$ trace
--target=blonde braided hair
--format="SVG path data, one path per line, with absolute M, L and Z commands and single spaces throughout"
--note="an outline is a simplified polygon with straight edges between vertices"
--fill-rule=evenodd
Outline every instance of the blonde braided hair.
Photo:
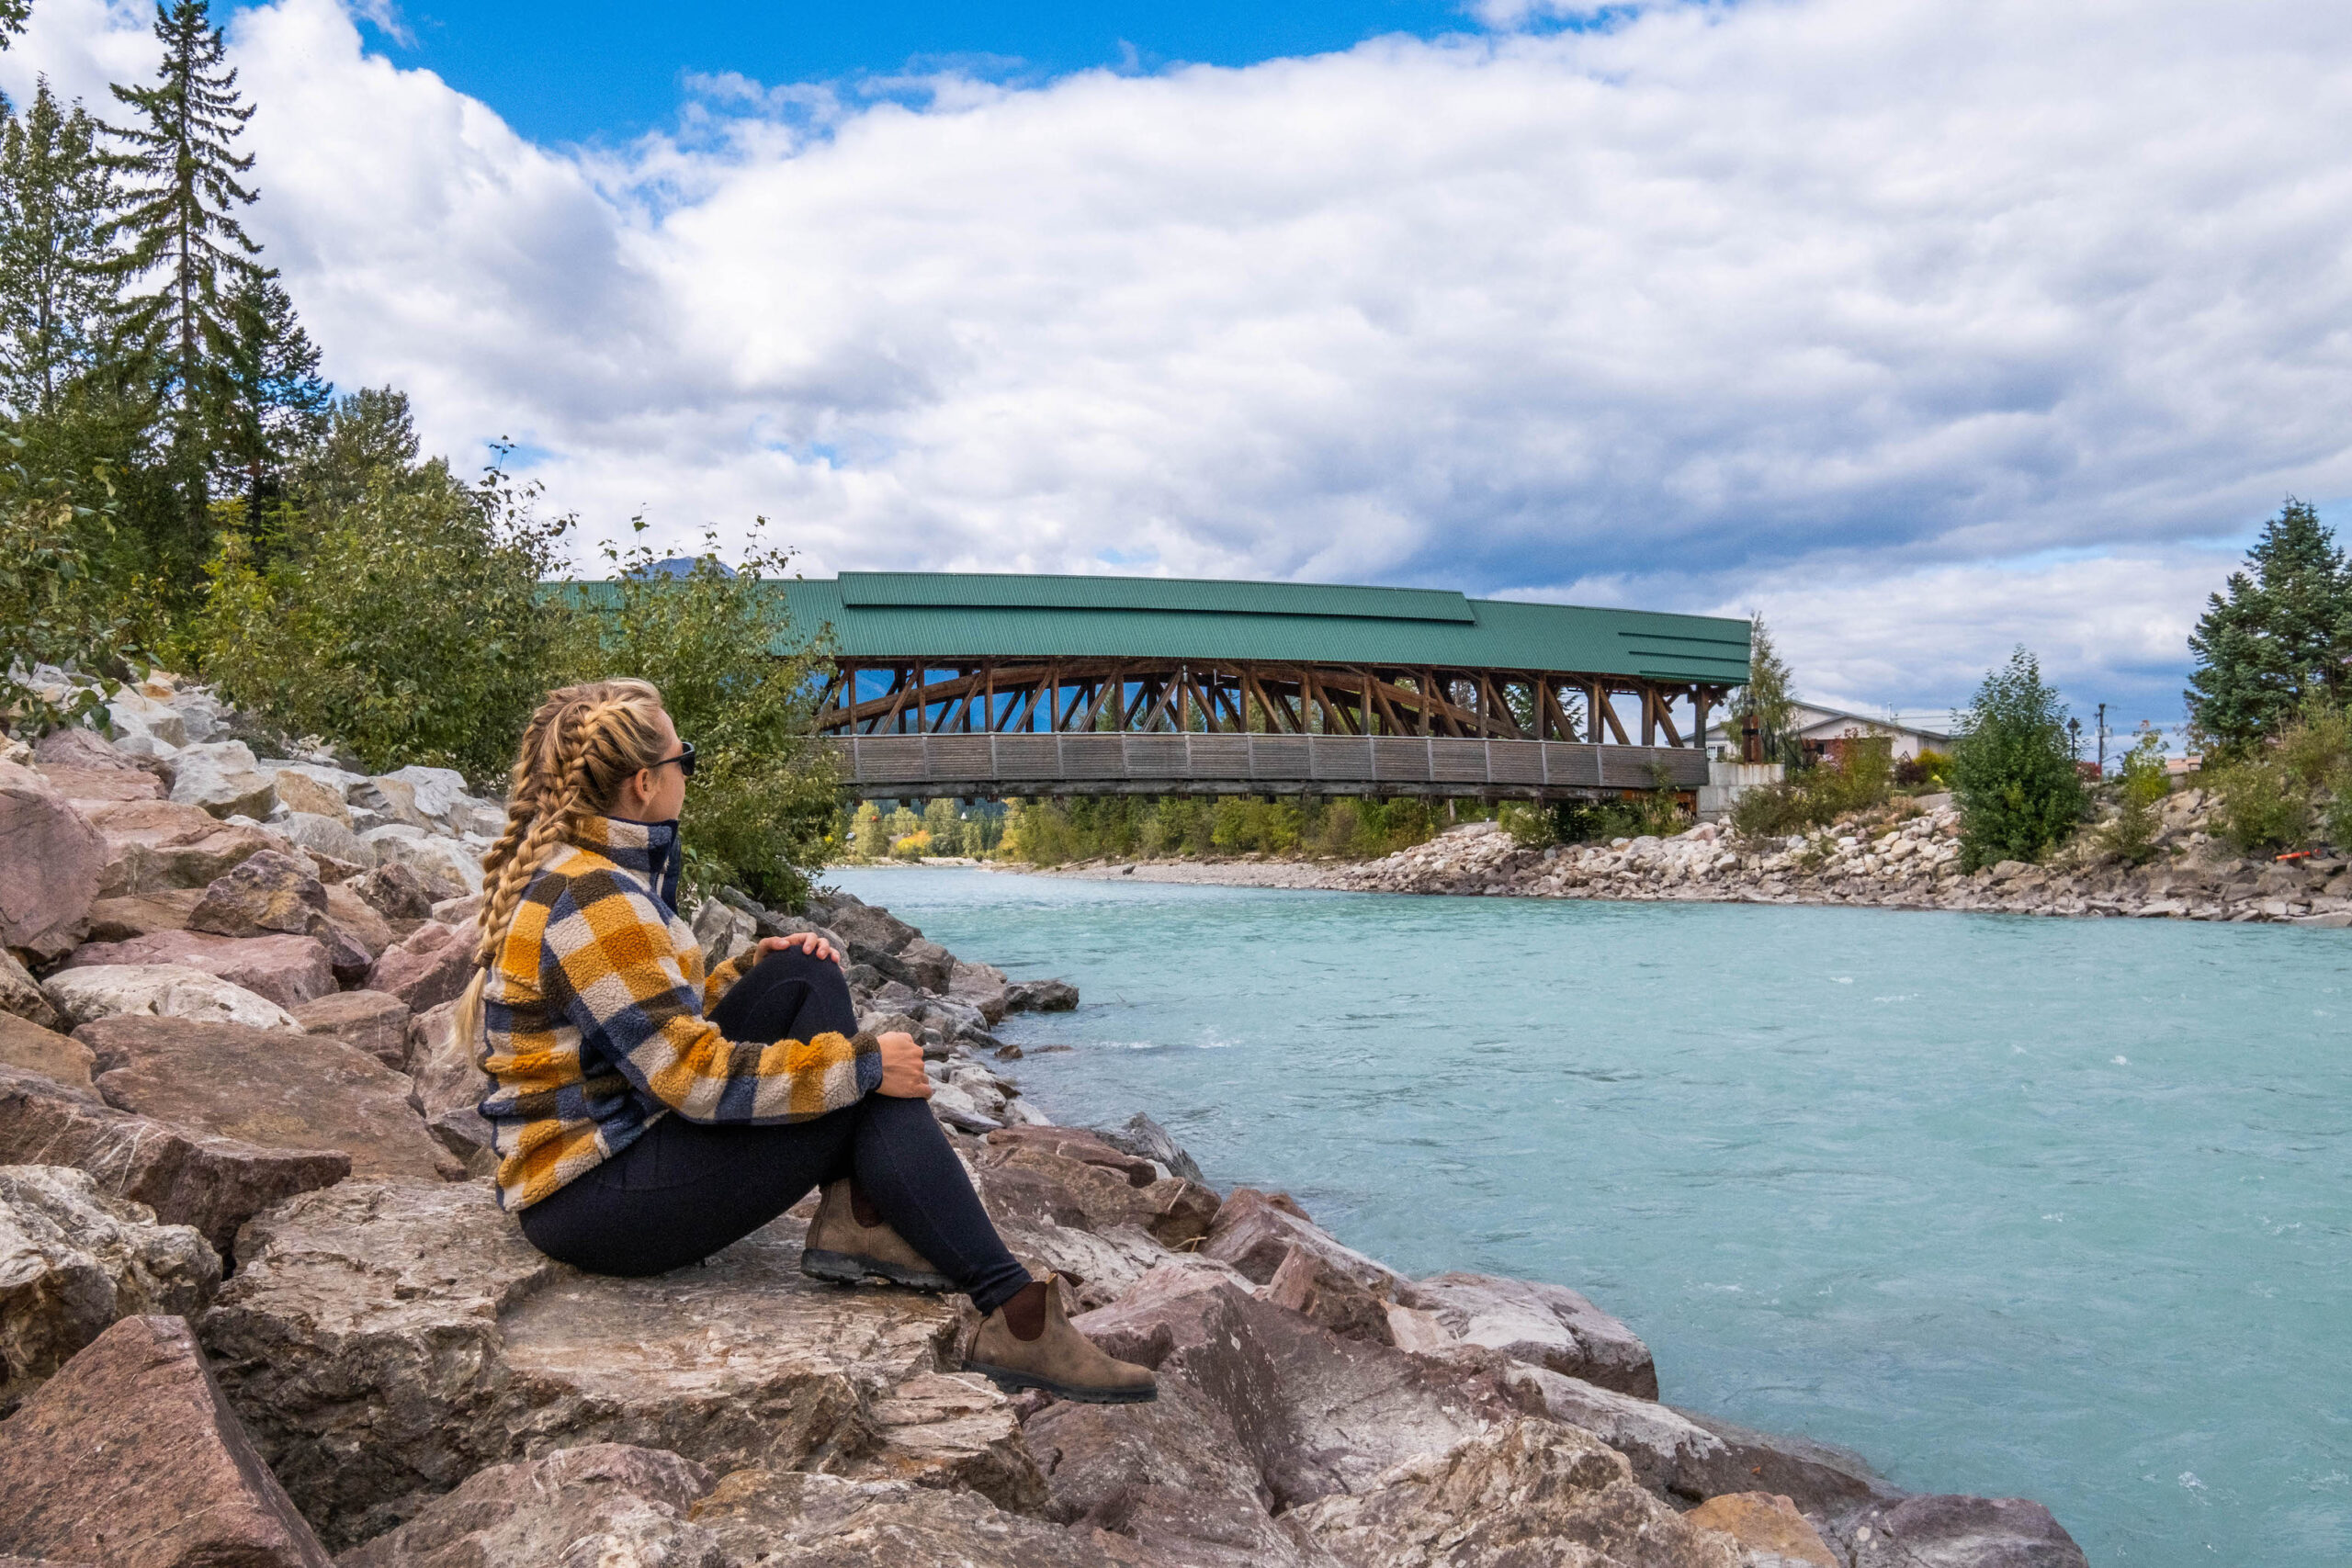
M 482 1024 L 481 993 L 530 880 L 551 851 L 571 839 L 582 819 L 610 809 L 625 780 L 660 761 L 664 747 L 659 721 L 662 703 L 658 688 L 640 679 L 617 679 L 577 684 L 551 692 L 526 726 L 512 774 L 506 823 L 497 841 L 483 856 L 484 894 L 474 960 L 477 971 L 457 1005 L 451 1022 L 454 1043 L 466 1047 L 478 1039 Z

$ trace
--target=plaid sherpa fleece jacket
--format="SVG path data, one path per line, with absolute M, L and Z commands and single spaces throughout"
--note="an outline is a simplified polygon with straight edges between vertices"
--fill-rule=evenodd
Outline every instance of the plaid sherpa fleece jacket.
M 733 960 L 706 980 L 699 945 L 674 908 L 678 861 L 676 826 L 594 817 L 574 840 L 552 851 L 529 883 L 485 981 L 482 1066 L 494 1085 L 479 1108 L 492 1128 L 501 1201 L 509 1210 L 536 1203 L 632 1144 L 651 1122 L 672 1111 L 695 1122 L 753 1124 L 805 1121 L 850 1105 L 878 1086 L 883 1072 L 877 1048 L 831 1032 L 764 1045 L 729 1042 L 705 1015 L 741 972 Z

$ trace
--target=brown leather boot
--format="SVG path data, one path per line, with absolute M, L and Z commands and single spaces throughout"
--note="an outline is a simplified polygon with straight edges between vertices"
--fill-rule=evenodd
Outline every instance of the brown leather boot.
M 801 1262 L 803 1273 L 833 1282 L 855 1284 L 875 1277 L 918 1291 L 947 1292 L 952 1282 L 897 1234 L 846 1178 L 828 1184 L 807 1233 Z
M 1034 1282 L 983 1320 L 965 1361 L 965 1371 L 985 1374 L 1007 1393 L 1034 1387 L 1073 1401 L 1090 1403 L 1137 1403 L 1156 1400 L 1156 1380 L 1149 1369 L 1113 1359 L 1068 1324 L 1052 1275 Z

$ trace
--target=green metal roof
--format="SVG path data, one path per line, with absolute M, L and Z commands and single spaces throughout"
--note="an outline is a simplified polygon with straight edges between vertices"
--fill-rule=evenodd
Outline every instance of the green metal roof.
M 1665 681 L 1735 684 L 1747 678 L 1749 625 L 1738 619 L 1467 598 L 1442 591 L 1119 577 L 849 571 L 833 580 L 776 581 L 797 640 L 829 626 L 837 655 L 863 662 L 1112 657 L 1488 668 L 1638 676 Z

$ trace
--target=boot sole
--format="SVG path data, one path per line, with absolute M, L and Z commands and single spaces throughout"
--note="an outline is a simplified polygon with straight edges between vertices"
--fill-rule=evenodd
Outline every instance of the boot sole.
M 826 1250 L 811 1250 L 803 1252 L 800 1268 L 804 1274 L 833 1283 L 859 1284 L 873 1277 L 915 1291 L 938 1293 L 951 1292 L 953 1283 L 940 1273 L 907 1268 L 879 1259 Z
M 1148 1384 L 1136 1389 L 1102 1389 L 1065 1385 L 1030 1373 L 968 1361 L 962 1370 L 988 1377 L 1001 1392 L 1009 1394 L 1034 1388 L 1073 1402 L 1094 1404 L 1123 1404 L 1156 1402 L 1157 1384 Z

